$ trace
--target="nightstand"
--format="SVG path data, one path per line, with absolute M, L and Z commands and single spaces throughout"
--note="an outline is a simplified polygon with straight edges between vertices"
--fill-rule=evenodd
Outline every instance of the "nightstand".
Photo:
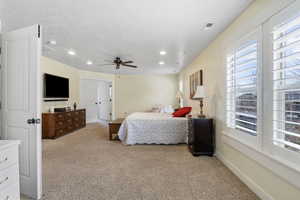
M 121 119 L 112 120 L 114 121 L 109 122 L 109 140 L 116 140 L 119 129 L 121 125 L 124 120 L 125 119 L 119 118 Z M 115 138 L 114 136 L 115 134 Z
M 188 118 L 188 147 L 191 153 L 195 156 L 205 155 L 209 156 L 213 156 L 214 152 L 215 144 L 215 139 L 213 125 L 213 119 L 201 118 Z

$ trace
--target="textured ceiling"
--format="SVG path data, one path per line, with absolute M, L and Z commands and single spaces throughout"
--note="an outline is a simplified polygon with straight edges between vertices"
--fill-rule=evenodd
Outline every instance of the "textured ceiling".
M 96 66 L 105 62 L 105 60 L 112 60 L 115 56 L 119 56 L 123 59 L 133 60 L 139 67 L 138 69 L 121 69 L 118 73 L 128 73 L 132 74 L 141 73 L 177 73 L 185 66 L 191 63 L 208 44 L 221 32 L 253 1 L 250 0 L 127 0 L 21 0 L 0 0 L 2 9 L 0 13 L 3 31 L 8 31 L 34 24 L 41 24 L 43 28 L 43 55 L 76 67 L 87 70 L 111 73 L 116 73 L 113 66 Z M 206 23 L 215 23 L 211 30 L 204 30 Z M 76 56 L 71 56 L 66 53 L 70 48 L 76 52 Z M 48 40 L 55 40 L 57 45 L 47 45 Z M 94 64 L 90 66 L 86 65 L 86 60 L 92 60 Z M 168 53 L 162 56 L 158 53 L 163 49 Z M 165 65 L 158 65 L 159 61 L 164 61 Z

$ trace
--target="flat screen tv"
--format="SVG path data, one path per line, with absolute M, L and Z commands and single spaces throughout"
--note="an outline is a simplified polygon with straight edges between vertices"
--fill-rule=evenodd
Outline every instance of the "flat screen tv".
M 67 78 L 56 76 L 48 74 L 44 74 L 44 98 L 69 98 L 69 79 Z

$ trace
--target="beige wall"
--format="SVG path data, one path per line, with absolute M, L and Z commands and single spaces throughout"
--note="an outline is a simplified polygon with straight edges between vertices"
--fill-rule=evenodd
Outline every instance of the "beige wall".
M 122 75 L 116 77 L 116 108 L 118 117 L 124 117 L 128 114 L 139 111 L 144 111 L 151 110 L 154 106 L 159 105 L 170 105 L 177 106 L 175 97 L 178 89 L 177 82 L 178 82 L 177 75 Z
M 70 97 L 68 102 L 42 102 L 42 111 L 44 112 L 48 111 L 51 106 L 62 106 L 71 105 L 75 102 L 79 103 L 79 94 L 80 96 L 79 89 L 79 83 L 80 77 L 77 69 L 61 63 L 46 57 L 42 57 L 41 60 L 41 70 L 42 74 L 47 73 L 55 75 L 64 77 L 69 78 L 70 92 Z
M 41 60 L 41 69 L 42 74 L 47 73 L 55 75 L 64 77 L 69 78 L 70 84 L 70 96 L 69 101 L 65 102 L 42 102 L 42 110 L 43 112 L 47 112 L 51 106 L 68 106 L 66 105 L 72 106 L 75 101 L 79 106 L 80 102 L 80 79 L 94 79 L 103 80 L 107 81 L 112 82 L 113 88 L 114 88 L 115 81 L 114 83 L 115 76 L 114 75 L 95 72 L 86 71 L 75 68 L 64 64 L 54 60 L 46 57 L 42 57 Z M 113 100 L 113 112 L 114 113 L 115 108 L 115 104 Z
M 126 75 L 116 76 L 112 74 L 107 74 L 80 70 L 76 68 L 66 65 L 46 57 L 42 57 L 41 63 L 42 73 L 47 73 L 64 77 L 69 78 L 70 82 L 70 97 L 68 102 L 42 102 L 42 108 L 43 112 L 47 112 L 51 106 L 63 106 L 70 105 L 72 106 L 75 101 L 79 106 L 80 102 L 80 79 L 97 79 L 112 82 L 113 90 L 113 99 L 112 106 L 113 118 L 123 117 L 127 114 L 138 111 L 144 111 L 149 110 L 156 105 L 176 105 L 176 100 L 175 96 L 177 91 L 177 81 L 178 83 L 177 75 Z
M 192 105 L 194 113 L 199 111 L 198 102 L 193 101 L 188 98 L 189 89 L 188 78 L 190 74 L 200 69 L 204 69 L 204 85 L 206 86 L 209 98 L 205 100 L 205 113 L 210 116 L 214 116 L 216 123 L 217 147 L 217 153 L 221 155 L 226 160 L 233 165 L 255 185 L 269 196 L 275 200 L 298 200 L 300 196 L 300 190 L 279 177 L 269 170 L 263 167 L 258 163 L 252 160 L 237 150 L 222 142 L 222 131 L 225 126 L 225 90 L 226 92 L 225 83 L 226 65 L 225 61 L 226 50 L 230 45 L 232 40 L 234 41 L 247 33 L 255 29 L 258 25 L 262 23 L 292 2 L 292 0 L 256 0 L 250 6 L 241 16 L 237 19 L 214 41 L 206 48 L 192 64 L 182 70 L 179 76 L 179 80 L 183 83 L 185 96 L 184 103 L 186 105 Z

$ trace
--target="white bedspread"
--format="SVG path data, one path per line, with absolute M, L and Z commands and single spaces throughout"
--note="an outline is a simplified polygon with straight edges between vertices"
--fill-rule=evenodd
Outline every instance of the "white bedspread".
M 123 122 L 119 130 L 118 135 L 121 141 L 126 144 L 130 145 L 137 144 L 172 144 L 187 143 L 187 137 L 188 127 L 186 118 L 175 118 L 171 116 L 173 115 L 162 113 L 133 113 L 126 118 Z

